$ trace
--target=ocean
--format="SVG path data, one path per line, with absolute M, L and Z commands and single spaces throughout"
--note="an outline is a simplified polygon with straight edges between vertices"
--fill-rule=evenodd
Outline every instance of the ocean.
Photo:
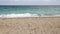
M 10 18 L 23 17 L 39 17 L 43 16 L 41 17 L 48 16 L 60 16 L 60 5 L 45 5 L 33 6 L 11 6 L 7 5 L 9 6 L 0 5 L 0 18 Z

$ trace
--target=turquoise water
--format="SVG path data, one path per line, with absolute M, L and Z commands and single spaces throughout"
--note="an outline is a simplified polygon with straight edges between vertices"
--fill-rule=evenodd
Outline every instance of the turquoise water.
M 60 6 L 0 6 L 0 15 L 4 15 L 9 14 L 9 15 L 12 14 L 22 14 L 20 15 L 25 14 L 23 15 L 28 14 L 31 15 L 29 14 L 33 15 L 31 14 L 43 15 L 56 15 L 60 14 Z M 2 16 L 0 16 L 0 17 L 1 17 Z

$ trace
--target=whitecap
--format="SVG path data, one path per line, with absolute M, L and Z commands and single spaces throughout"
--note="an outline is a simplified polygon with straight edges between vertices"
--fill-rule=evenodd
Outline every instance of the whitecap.
M 12 18 L 23 17 L 38 17 L 38 15 L 36 14 L 25 13 L 23 14 L 4 14 L 0 15 L 0 18 Z

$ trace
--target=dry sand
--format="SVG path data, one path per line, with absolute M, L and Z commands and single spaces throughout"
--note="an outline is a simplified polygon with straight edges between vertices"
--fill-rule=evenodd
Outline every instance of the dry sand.
M 60 34 L 60 17 L 33 17 L 31 18 L 0 18 L 0 34 Z

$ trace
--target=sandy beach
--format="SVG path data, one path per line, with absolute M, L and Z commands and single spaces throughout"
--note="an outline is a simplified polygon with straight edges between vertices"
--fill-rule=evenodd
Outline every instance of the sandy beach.
M 30 18 L 0 18 L 0 34 L 60 34 L 60 17 L 30 17 L 32 18 L 28 17 Z

